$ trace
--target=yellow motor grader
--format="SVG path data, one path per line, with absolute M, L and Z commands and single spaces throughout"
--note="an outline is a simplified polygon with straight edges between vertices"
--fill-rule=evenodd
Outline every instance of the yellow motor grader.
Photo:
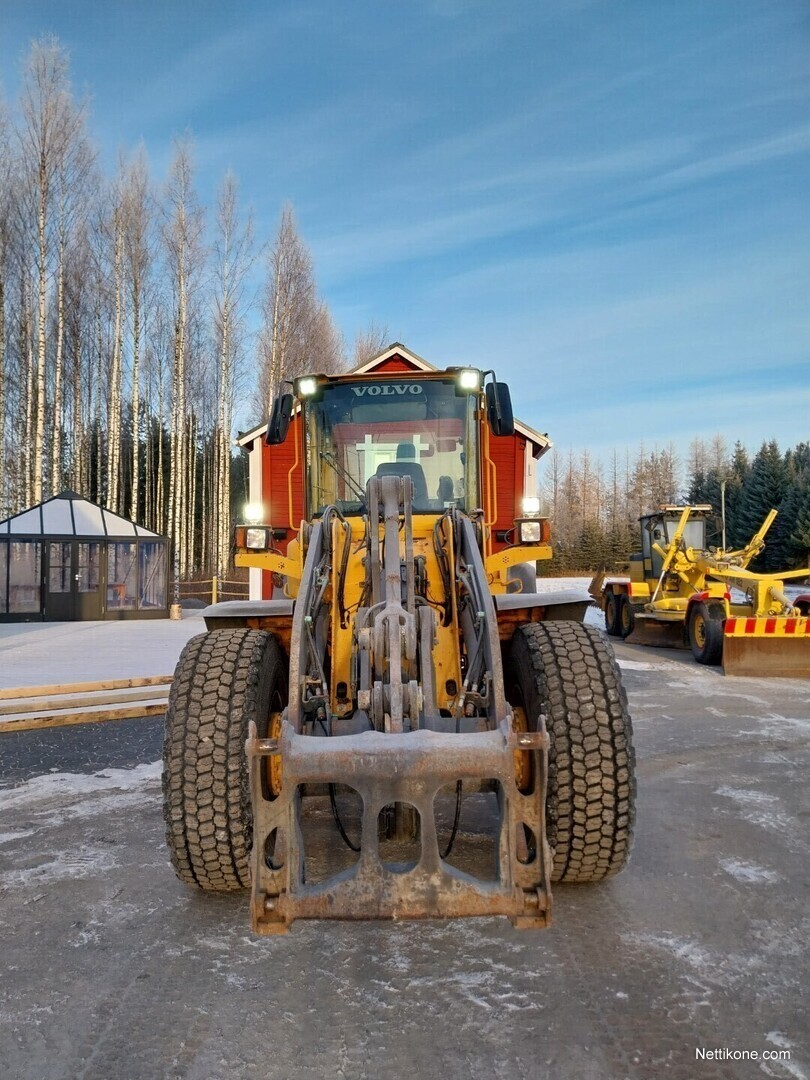
M 580 624 L 590 598 L 544 597 L 510 569 L 551 555 L 548 526 L 535 499 L 515 522 L 507 545 L 495 551 L 492 533 L 498 488 L 515 480 L 497 476 L 491 447 L 514 431 L 509 387 L 475 368 L 442 371 L 302 377 L 275 402 L 265 438 L 273 447 L 295 439 L 292 458 L 304 466 L 305 519 L 284 554 L 276 550 L 273 522 L 236 527 L 235 562 L 271 572 L 284 595 L 263 601 L 220 603 L 206 611 L 208 632 L 189 641 L 177 666 L 166 719 L 163 785 L 168 847 L 179 878 L 208 892 L 251 888 L 251 925 L 258 934 L 284 931 L 295 919 L 390 919 L 504 915 L 520 928 L 544 928 L 551 920 L 551 882 L 597 882 L 620 871 L 628 860 L 634 817 L 634 758 L 626 697 L 610 645 L 600 632 Z M 326 845 L 311 831 L 308 815 L 330 830 Z
M 601 570 L 590 583 L 589 592 L 603 610 L 607 633 L 632 643 L 691 648 L 697 662 L 708 665 L 722 664 L 726 675 L 810 677 L 810 624 L 806 599 L 791 600 L 785 593 L 785 581 L 810 577 L 810 568 L 768 574 L 749 571 L 748 565 L 764 548 L 766 535 L 778 512 L 771 510 L 759 530 L 744 548 L 737 550 L 707 549 L 706 526 L 713 509 L 710 505 L 666 506 L 640 519 L 642 550 L 629 559 L 627 575 L 608 576 Z

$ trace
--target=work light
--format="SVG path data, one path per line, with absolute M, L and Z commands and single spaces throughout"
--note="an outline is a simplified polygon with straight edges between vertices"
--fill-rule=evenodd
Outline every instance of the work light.
M 537 497 L 524 497 L 522 500 L 522 510 L 523 516 L 528 516 L 539 515 L 540 511 L 540 499 Z
M 474 369 L 462 369 L 458 375 L 458 385 L 461 390 L 472 392 L 479 390 L 481 376 L 479 371 Z
M 312 375 L 298 379 L 296 385 L 296 390 L 299 397 L 312 397 L 317 391 L 317 381 Z
M 519 521 L 519 528 L 520 542 L 526 544 L 531 544 L 540 543 L 542 537 L 541 522 L 537 521 Z
M 254 550 L 265 550 L 270 546 L 269 541 L 269 530 L 266 528 L 258 528 L 254 527 L 246 529 L 246 540 L 245 545 L 247 549 Z
M 244 508 L 244 517 L 246 522 L 250 524 L 257 524 L 262 521 L 264 514 L 263 505 L 260 503 L 247 503 Z

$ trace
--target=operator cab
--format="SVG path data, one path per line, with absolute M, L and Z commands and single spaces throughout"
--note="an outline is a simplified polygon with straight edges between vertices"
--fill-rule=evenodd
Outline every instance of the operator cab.
M 473 369 L 455 369 L 417 377 L 406 372 L 372 378 L 352 376 L 305 376 L 295 381 L 295 396 L 300 403 L 305 435 L 307 511 L 308 518 L 320 516 L 328 506 L 335 506 L 345 516 L 364 513 L 367 482 L 373 477 L 408 476 L 413 482 L 413 513 L 439 514 L 454 507 L 469 513 L 481 505 L 479 421 L 484 406 L 494 434 L 512 434 L 513 424 L 509 391 L 504 383 L 490 382 L 482 395 L 483 372 Z M 295 404 L 292 394 L 277 399 L 268 427 L 268 443 L 283 442 Z
M 643 516 L 639 519 L 641 526 L 642 554 L 645 579 L 658 578 L 662 572 L 663 564 L 662 558 L 653 548 L 654 543 L 665 549 L 673 541 L 684 507 L 664 506 L 657 512 Z M 683 546 L 697 550 L 706 550 L 706 535 L 707 515 L 711 513 L 711 506 L 693 507 L 693 512 L 684 529 L 682 536 Z

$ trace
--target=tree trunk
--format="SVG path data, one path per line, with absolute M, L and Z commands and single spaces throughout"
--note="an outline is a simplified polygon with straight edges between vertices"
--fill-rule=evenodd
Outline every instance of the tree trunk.
M 36 410 L 34 440 L 33 471 L 33 501 L 38 504 L 43 498 L 43 472 L 44 430 L 46 398 L 46 328 L 47 306 L 47 195 L 48 182 L 44 153 L 40 161 L 39 176 L 38 233 L 38 336 L 36 386 Z
M 133 289 L 133 339 L 132 376 L 132 487 L 129 516 L 134 521 L 138 521 L 139 463 L 140 431 L 139 367 L 140 339 L 140 302 L 139 287 Z

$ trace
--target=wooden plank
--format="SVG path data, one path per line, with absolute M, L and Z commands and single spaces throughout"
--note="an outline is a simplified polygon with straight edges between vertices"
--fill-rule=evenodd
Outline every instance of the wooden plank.
M 164 715 L 166 710 L 166 703 L 160 703 L 94 712 L 84 712 L 66 713 L 32 717 L 25 716 L 18 719 L 11 719 L 0 721 L 0 734 L 14 732 L 111 721 L 142 717 Z
M 17 699 L 46 696 L 132 688 L 137 687 L 170 684 L 173 680 L 173 675 L 161 676 L 137 677 L 121 680 L 107 680 L 61 685 L 60 684 L 43 686 L 0 689 L 0 700 Z
M 78 695 L 74 693 L 63 696 L 36 698 L 32 697 L 18 700 L 6 699 L 0 706 L 0 717 L 5 715 L 29 713 L 46 713 L 112 704 L 122 706 L 134 701 L 157 699 L 166 699 L 168 694 L 168 685 L 152 688 L 123 688 L 115 692 Z

